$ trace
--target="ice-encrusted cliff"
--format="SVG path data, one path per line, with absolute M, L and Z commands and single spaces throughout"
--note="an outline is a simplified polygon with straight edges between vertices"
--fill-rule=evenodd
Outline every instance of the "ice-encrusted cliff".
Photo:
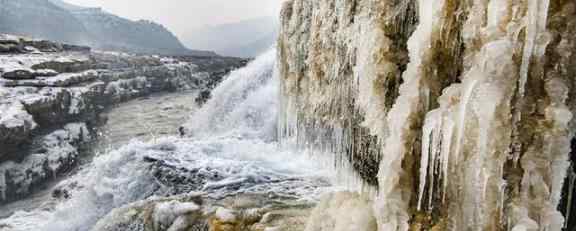
M 281 32 L 277 43 L 282 95 L 280 135 L 286 138 L 295 138 L 301 147 L 318 149 L 335 154 L 337 163 L 343 171 L 349 170 L 363 179 L 363 184 L 375 187 L 372 216 L 376 218 L 380 230 L 560 230 L 565 221 L 558 208 L 568 167 L 571 140 L 575 135 L 575 1 L 565 0 L 438 0 L 288 0 L 281 11 Z

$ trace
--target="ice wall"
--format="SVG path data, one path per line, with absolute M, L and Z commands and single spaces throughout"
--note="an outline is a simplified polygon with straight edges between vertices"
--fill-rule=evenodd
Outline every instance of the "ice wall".
M 424 229 L 457 230 L 561 230 L 564 218 L 557 210 L 567 169 L 571 138 L 575 137 L 575 1 L 559 0 L 437 0 L 291 0 L 286 2 L 281 13 L 281 29 L 277 51 L 281 82 L 280 136 L 286 140 L 296 140 L 300 147 L 318 149 L 335 155 L 335 165 L 362 177 L 364 184 L 374 186 L 378 192 L 374 197 L 374 212 L 379 230 L 420 230 Z

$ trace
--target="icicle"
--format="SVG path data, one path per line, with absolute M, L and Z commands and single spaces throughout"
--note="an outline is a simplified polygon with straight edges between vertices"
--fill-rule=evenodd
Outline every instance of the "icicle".
M 432 209 L 432 199 L 435 188 L 435 175 L 441 166 L 440 163 L 444 164 L 443 160 L 438 158 L 444 158 L 440 155 L 441 151 L 442 123 L 442 112 L 438 109 L 432 111 L 427 114 L 423 128 L 421 157 L 419 189 L 418 205 L 418 209 L 422 209 L 422 202 L 424 190 L 427 180 L 427 175 L 429 178 L 428 210 Z
M 380 189 L 375 208 L 378 219 L 380 230 L 409 230 L 409 223 L 408 204 L 407 199 L 402 197 L 402 189 L 399 183 L 403 170 L 402 163 L 406 153 L 410 152 L 408 145 L 412 143 L 416 135 L 410 127 L 422 119 L 418 115 L 424 110 L 428 110 L 426 100 L 428 96 L 429 87 L 426 81 L 428 73 L 423 67 L 433 62 L 434 49 L 431 49 L 431 44 L 436 35 L 434 32 L 444 23 L 442 15 L 446 5 L 446 1 L 436 1 L 420 0 L 419 5 L 419 24 L 407 43 L 410 60 L 406 70 L 403 74 L 403 83 L 400 87 L 399 96 L 396 100 L 395 104 L 388 114 L 387 118 L 388 128 L 388 136 L 384 142 L 383 157 L 379 169 L 379 185 Z M 434 166 L 430 161 L 429 166 Z
M 443 134 L 441 152 L 441 158 L 443 173 L 442 175 L 443 179 L 443 186 L 442 190 L 443 194 L 442 201 L 445 202 L 446 190 L 448 184 L 449 178 L 448 171 L 449 173 L 449 165 L 451 148 L 453 135 L 454 124 L 453 120 L 443 116 Z
M 479 165 L 476 173 L 478 182 L 481 182 L 479 190 L 475 196 L 477 204 L 482 215 L 478 216 L 481 219 L 485 219 L 483 201 L 485 203 L 488 184 L 493 173 L 487 171 L 496 166 L 485 166 L 485 163 L 490 164 L 498 164 L 502 166 L 499 156 L 490 158 L 491 152 L 495 148 L 490 136 L 499 132 L 493 130 L 493 124 L 497 120 L 496 115 L 497 108 L 500 103 L 504 101 L 503 90 L 496 86 L 495 83 L 484 83 L 479 88 L 479 93 L 477 93 L 477 99 L 473 107 L 478 119 L 479 128 L 478 129 L 478 152 L 476 156 Z M 496 175 L 495 177 L 500 179 L 502 175 Z
M 433 131 L 432 147 L 431 151 L 432 163 L 430 173 L 430 179 L 429 202 L 429 210 L 432 210 L 433 204 L 433 198 L 436 187 L 435 183 L 439 181 L 439 176 L 440 162 L 439 158 L 441 145 L 442 127 L 442 116 L 441 111 L 436 111 L 434 117 L 436 121 L 435 127 Z M 437 178 L 434 177 L 437 176 Z
M 454 155 L 454 161 L 460 161 L 459 157 L 461 153 L 463 144 L 463 137 L 466 124 L 466 118 L 468 106 L 473 92 L 479 80 L 478 79 L 474 79 L 465 86 L 465 90 L 462 94 L 460 103 L 459 108 L 458 119 L 457 128 L 456 126 L 457 132 L 456 147 Z
M 525 45 L 523 51 L 519 82 L 519 95 L 522 99 L 525 94 L 525 86 L 528 78 L 529 66 L 531 62 L 531 59 L 536 49 L 542 50 L 546 46 L 548 42 L 543 43 L 539 45 L 544 47 L 536 47 L 537 40 L 540 35 L 546 31 L 547 13 L 547 9 L 549 9 L 549 0 L 533 0 L 528 2 L 528 8 L 526 20 L 526 30 Z
M 432 168 L 434 161 L 435 160 L 431 160 L 431 164 L 429 164 L 429 160 L 432 159 L 431 155 L 430 148 L 431 141 L 430 139 L 436 126 L 437 121 L 437 117 L 438 111 L 431 111 L 427 116 L 423 127 L 422 138 L 421 162 L 420 166 L 419 195 L 418 200 L 418 204 L 417 208 L 422 210 L 422 204 L 421 206 L 424 190 L 425 192 L 425 187 L 428 174 L 428 168 Z M 432 182 L 429 183 L 432 184 Z

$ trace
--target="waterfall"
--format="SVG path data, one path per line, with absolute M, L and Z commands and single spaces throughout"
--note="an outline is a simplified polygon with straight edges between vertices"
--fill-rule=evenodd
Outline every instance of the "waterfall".
M 245 67 L 234 71 L 211 93 L 212 97 L 197 113 L 193 114 L 186 124 L 187 129 L 191 136 L 198 137 L 223 133 L 239 133 L 236 135 L 257 136 L 267 139 L 274 137 L 276 127 L 278 103 L 278 88 L 279 80 L 276 71 L 276 50 L 271 48 Z
M 317 201 L 322 193 L 332 189 L 330 175 L 305 153 L 283 148 L 277 142 L 276 134 L 279 94 L 278 90 L 279 80 L 275 70 L 275 50 L 271 49 L 251 62 L 246 67 L 233 71 L 212 93 L 212 98 L 189 118 L 185 125 L 189 137 L 160 137 L 151 142 L 134 140 L 118 149 L 98 156 L 80 172 L 60 184 L 58 188 L 64 190 L 71 196 L 67 199 L 50 201 L 45 207 L 30 211 L 20 211 L 10 217 L 0 221 L 0 227 L 8 227 L 10 231 L 55 230 L 91 230 L 95 224 L 111 224 L 122 218 L 104 216 L 113 210 L 128 204 L 154 198 L 192 192 L 202 192 L 209 198 L 218 201 L 228 197 L 245 194 L 262 195 L 267 198 L 296 198 L 300 201 L 311 203 Z M 176 183 L 170 179 L 179 179 Z

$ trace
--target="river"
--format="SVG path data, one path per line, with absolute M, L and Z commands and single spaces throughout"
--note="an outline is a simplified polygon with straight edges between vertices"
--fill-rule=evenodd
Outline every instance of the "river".
M 159 137 L 164 136 L 177 135 L 178 129 L 190 116 L 198 107 L 194 100 L 196 92 L 190 91 L 185 92 L 165 93 L 158 93 L 128 101 L 114 106 L 101 115 L 106 118 L 106 122 L 102 126 L 98 128 L 98 138 L 94 144 L 90 145 L 89 150 L 84 150 L 79 169 L 83 169 L 84 165 L 91 162 L 94 156 L 105 154 L 124 145 L 128 144 L 131 140 L 135 139 L 143 141 L 150 141 Z M 24 199 L 19 200 L 0 206 L 0 218 L 5 218 L 17 211 L 29 211 L 37 208 L 50 207 L 53 200 L 52 196 L 52 192 L 59 182 L 75 174 L 77 170 L 56 178 L 31 195 Z

